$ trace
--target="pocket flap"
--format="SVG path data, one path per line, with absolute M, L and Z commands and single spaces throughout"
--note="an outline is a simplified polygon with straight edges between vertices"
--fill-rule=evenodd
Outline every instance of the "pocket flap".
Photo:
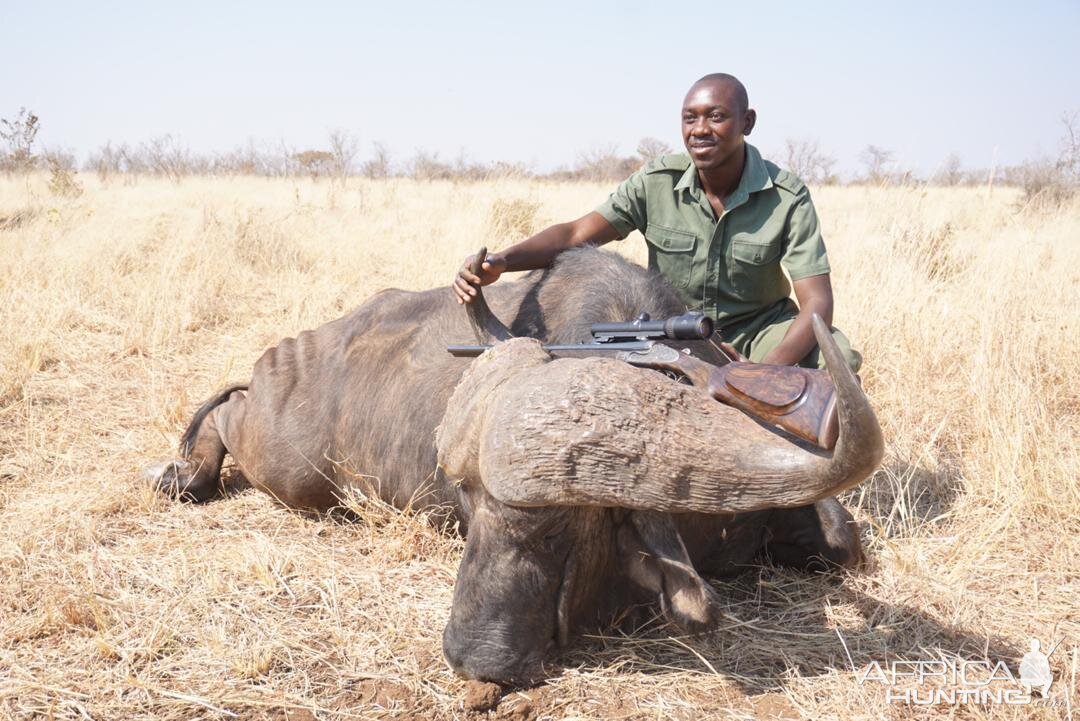
M 696 235 L 690 232 L 653 224 L 648 224 L 645 234 L 648 241 L 657 247 L 669 252 L 686 252 L 694 250 Z
M 732 253 L 734 258 L 739 261 L 755 265 L 765 265 L 774 262 L 780 254 L 780 247 L 778 243 L 767 242 L 763 243 L 751 242 L 740 239 L 732 239 Z

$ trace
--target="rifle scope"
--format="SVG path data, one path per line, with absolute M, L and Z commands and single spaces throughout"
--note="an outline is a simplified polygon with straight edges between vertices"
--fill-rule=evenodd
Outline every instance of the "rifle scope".
M 597 342 L 607 342 L 633 339 L 700 340 L 710 338 L 713 330 L 713 321 L 701 312 L 693 311 L 681 315 L 653 321 L 648 313 L 642 313 L 635 321 L 594 323 L 591 327 L 591 333 Z

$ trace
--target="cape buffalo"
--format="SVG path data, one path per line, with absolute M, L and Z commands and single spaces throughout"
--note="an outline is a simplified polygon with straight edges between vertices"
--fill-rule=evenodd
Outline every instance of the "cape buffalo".
M 221 461 L 228 452 L 251 484 L 291 507 L 322 510 L 337 506 L 345 489 L 370 487 L 362 480 L 376 477 L 381 498 L 396 505 L 438 504 L 467 537 L 442 646 L 453 669 L 469 678 L 524 685 L 542 677 L 542 663 L 551 648 L 630 605 L 658 602 L 666 616 L 690 632 L 708 629 L 716 618 L 715 592 L 702 576 L 731 573 L 763 554 L 780 563 L 804 568 L 857 565 L 863 556 L 853 519 L 832 496 L 868 476 L 880 460 L 883 443 L 874 413 L 820 319 L 814 328 L 837 390 L 841 435 L 832 453 L 812 448 L 658 372 L 604 359 L 550 359 L 537 341 L 564 343 L 586 340 L 592 323 L 633 318 L 643 311 L 663 318 L 686 310 L 661 277 L 605 251 L 582 249 L 562 254 L 553 267 L 487 289 L 492 314 L 479 321 L 495 337 L 527 336 L 501 343 L 476 360 L 451 357 L 444 347 L 473 338 L 467 316 L 445 287 L 423 292 L 381 291 L 348 315 L 268 349 L 256 364 L 249 383 L 222 391 L 197 410 L 180 443 L 180 459 L 159 467 L 155 477 L 161 490 L 188 500 L 202 501 L 218 493 Z M 698 343 L 703 359 L 717 361 L 707 343 Z M 495 318 L 509 321 L 509 334 Z

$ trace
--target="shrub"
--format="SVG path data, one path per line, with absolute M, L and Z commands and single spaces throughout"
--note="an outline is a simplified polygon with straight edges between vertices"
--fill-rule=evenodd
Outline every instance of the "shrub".
M 1044 208 L 1056 207 L 1067 201 L 1075 195 L 1076 188 L 1058 162 L 1048 158 L 1043 158 L 1036 160 L 1028 161 L 1020 165 L 1006 170 L 1005 175 L 1006 182 L 1020 187 L 1023 191 L 1023 204 Z
M 50 177 L 48 185 L 50 192 L 54 195 L 66 197 L 77 197 L 82 194 L 83 190 L 82 184 L 76 178 L 74 158 L 68 153 L 52 152 L 46 154 L 45 158 L 50 172 Z

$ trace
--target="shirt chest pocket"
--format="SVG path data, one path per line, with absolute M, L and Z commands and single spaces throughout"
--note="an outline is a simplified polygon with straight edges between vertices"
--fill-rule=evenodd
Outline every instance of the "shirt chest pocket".
M 678 288 L 685 288 L 689 287 L 693 270 L 693 263 L 698 237 L 692 232 L 649 223 L 646 229 L 645 237 L 649 245 L 649 254 L 650 268 L 656 269 L 667 279 L 670 284 Z
M 767 239 L 763 240 L 755 239 L 748 235 L 744 236 L 734 235 L 731 240 L 732 256 L 735 262 L 757 266 L 770 265 L 778 260 L 782 250 L 780 238 Z
M 780 268 L 779 260 L 782 254 L 781 238 L 764 239 L 748 235 L 736 234 L 731 237 L 730 250 L 731 258 L 728 268 L 728 274 L 735 297 L 748 301 L 761 302 L 783 296 L 784 277 Z

